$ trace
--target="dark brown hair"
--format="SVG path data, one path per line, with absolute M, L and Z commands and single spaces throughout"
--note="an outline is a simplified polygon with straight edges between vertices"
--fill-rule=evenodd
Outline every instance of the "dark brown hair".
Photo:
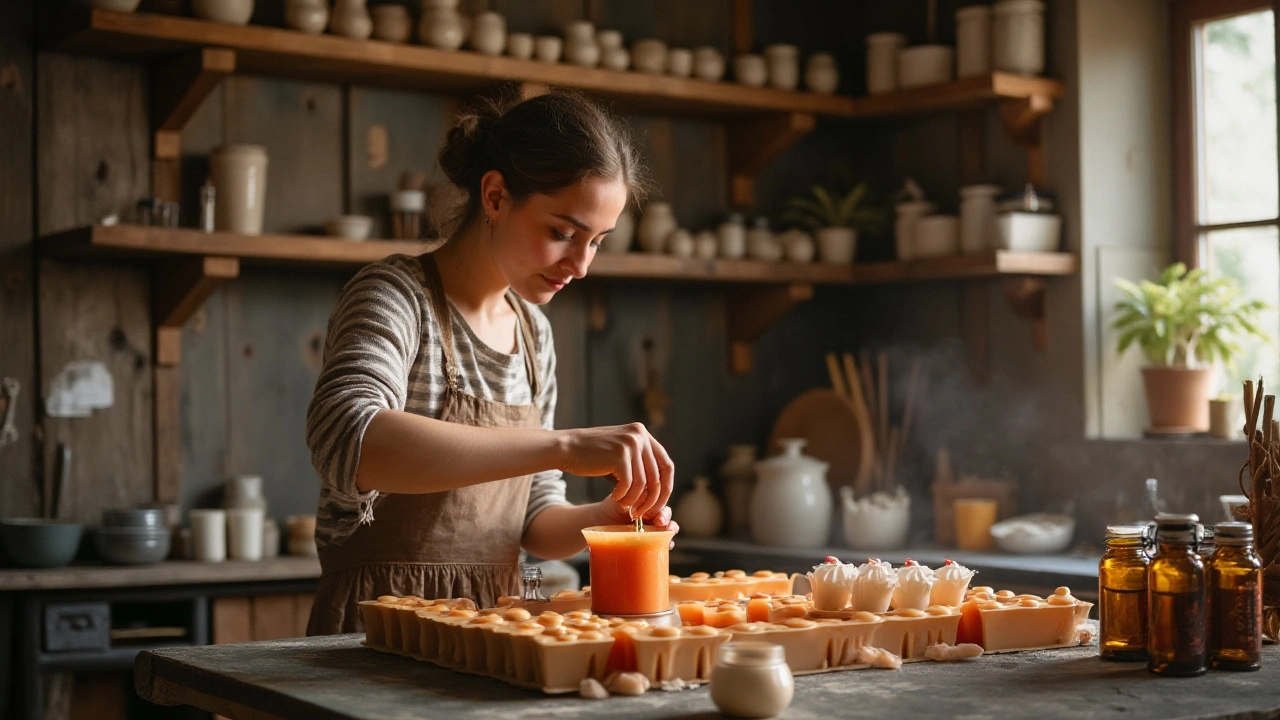
M 534 193 L 551 194 L 589 177 L 621 179 L 628 188 L 629 204 L 641 202 L 650 185 L 646 171 L 634 147 L 629 126 L 599 104 L 578 92 L 557 90 L 524 100 L 509 96 L 483 98 L 450 129 L 437 158 L 447 179 L 465 193 L 465 200 L 443 227 L 445 238 L 472 225 L 481 212 L 480 181 L 489 170 L 499 170 L 514 201 L 520 203 Z

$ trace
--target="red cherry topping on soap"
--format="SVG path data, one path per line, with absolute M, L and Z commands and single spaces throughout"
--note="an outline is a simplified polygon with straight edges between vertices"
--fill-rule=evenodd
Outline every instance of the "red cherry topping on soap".
M 920 564 L 918 563 L 912 559 L 908 558 L 904 561 L 904 565 L 909 566 L 916 566 Z
M 839 564 L 840 562 L 837 557 L 831 556 L 826 556 L 823 563 L 830 564 Z
M 944 561 L 944 565 L 947 566 L 955 565 L 956 564 L 953 560 L 947 559 Z

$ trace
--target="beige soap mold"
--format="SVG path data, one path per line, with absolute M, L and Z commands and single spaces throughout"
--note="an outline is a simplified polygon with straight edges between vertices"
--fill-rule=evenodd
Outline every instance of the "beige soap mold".
M 1079 628 L 1086 623 L 1093 604 L 1074 598 L 1067 587 L 1059 587 L 1047 598 L 1026 594 L 1015 594 L 1010 591 L 990 592 L 990 588 L 976 588 L 965 601 L 974 605 L 981 619 L 981 639 L 977 642 L 987 654 L 1073 647 L 1081 644 Z
M 869 613 L 862 613 L 860 617 L 845 619 L 812 619 L 793 617 L 780 623 L 764 622 L 743 623 L 729 628 L 734 640 L 756 640 L 784 646 L 787 663 L 795 674 L 808 674 L 868 668 L 859 659 L 859 650 L 873 644 L 873 639 L 884 619 Z
M 758 594 L 773 595 L 792 594 L 793 576 L 767 570 L 762 570 L 749 574 L 742 570 L 735 569 L 711 574 L 703 572 L 695 573 L 686 578 L 673 575 L 669 577 L 669 595 L 672 603 L 687 601 L 735 601 L 744 600 Z

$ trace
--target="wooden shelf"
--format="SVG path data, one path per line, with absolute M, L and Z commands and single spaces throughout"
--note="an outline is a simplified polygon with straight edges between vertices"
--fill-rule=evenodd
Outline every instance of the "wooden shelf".
M 455 93 L 477 93 L 510 82 L 573 87 L 616 102 L 625 109 L 712 116 L 727 118 L 773 113 L 797 113 L 846 118 L 894 117 L 968 108 L 1003 100 L 1061 96 L 1064 85 L 1056 80 L 1001 73 L 871 97 L 853 97 L 749 87 L 733 82 L 710 82 L 634 72 L 622 72 L 489 56 L 467 51 L 448 52 L 419 45 L 355 40 L 333 35 L 310 35 L 287 29 L 256 25 L 234 26 L 185 17 L 84 8 L 58 19 L 58 33 L 45 41 L 50 49 L 123 59 L 154 60 L 206 48 L 225 48 L 235 52 L 235 72 L 318 81 L 408 88 Z

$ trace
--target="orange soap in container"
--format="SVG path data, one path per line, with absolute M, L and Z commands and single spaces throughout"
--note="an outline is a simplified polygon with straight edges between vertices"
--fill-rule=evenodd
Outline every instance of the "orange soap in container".
M 662 531 L 646 526 L 645 532 L 637 532 L 632 525 L 592 526 L 582 530 L 589 549 L 590 577 L 592 612 L 599 615 L 643 619 L 653 624 L 674 624 L 669 595 L 669 547 L 675 532 Z

